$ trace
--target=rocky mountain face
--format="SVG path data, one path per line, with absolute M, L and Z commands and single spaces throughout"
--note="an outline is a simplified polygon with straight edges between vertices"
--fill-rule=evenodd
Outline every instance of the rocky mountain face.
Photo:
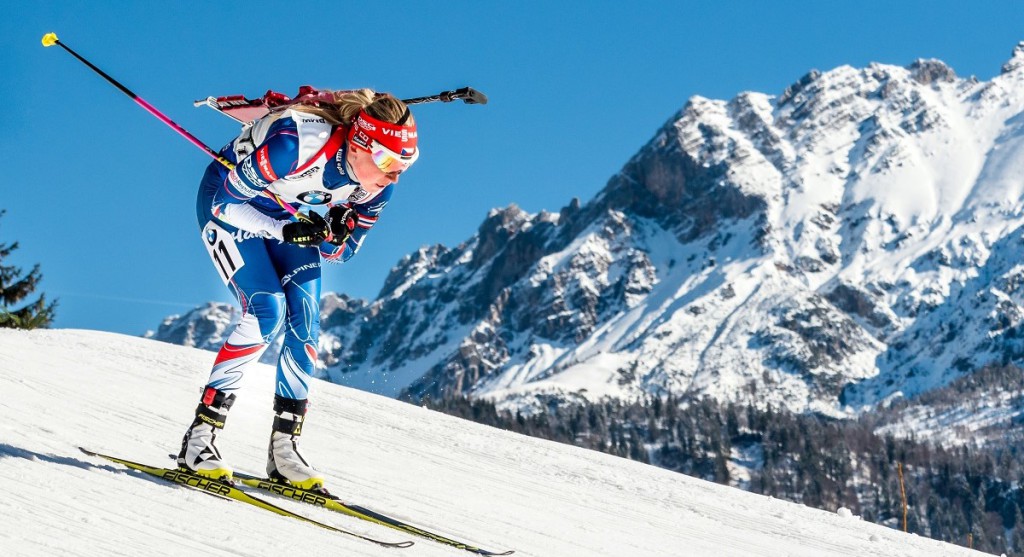
M 323 307 L 322 375 L 330 380 L 394 396 L 442 398 L 457 395 L 482 396 L 524 411 L 558 403 L 667 393 L 846 416 L 899 396 L 913 396 L 947 384 L 987 364 L 1024 363 L 1024 211 L 1024 42 L 996 77 L 989 81 L 960 77 L 939 60 L 920 60 L 906 67 L 879 64 L 810 72 L 778 95 L 745 92 L 729 101 L 692 97 L 590 202 L 573 201 L 556 213 L 529 214 L 514 206 L 491 211 L 474 236 L 457 247 L 427 246 L 403 258 L 393 269 L 376 300 L 369 303 L 329 294 Z M 158 338 L 216 345 L 223 328 L 205 338 L 202 323 L 190 325 L 166 321 Z
M 233 327 L 241 317 L 240 310 L 228 304 L 209 302 L 182 315 L 173 315 L 165 318 L 156 331 L 148 331 L 142 336 L 170 343 L 195 347 L 207 350 L 217 351 L 230 334 Z

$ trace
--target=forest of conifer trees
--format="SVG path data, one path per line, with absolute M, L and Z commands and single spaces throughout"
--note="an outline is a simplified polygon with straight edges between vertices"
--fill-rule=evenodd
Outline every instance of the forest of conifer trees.
M 879 428 L 916 403 L 939 404 L 993 390 L 1020 393 L 1024 387 L 1024 372 L 1011 365 L 984 369 L 916 401 L 906 401 L 844 421 L 811 414 L 797 414 L 749 405 L 722 404 L 710 399 L 682 400 L 667 396 L 629 403 L 611 400 L 586 405 L 550 402 L 545 411 L 528 416 L 498 411 L 492 402 L 462 398 L 420 401 L 429 408 L 510 431 L 571 444 L 655 465 L 688 475 L 833 512 L 844 507 L 862 519 L 899 529 L 904 528 L 901 468 L 907 503 L 906 529 L 913 533 L 997 554 L 1024 555 L 1024 497 L 1020 485 L 1024 470 L 1018 457 L 1022 444 L 1018 423 L 1007 424 L 1006 442 L 979 447 L 965 444 L 944 447 L 917 440 L 912 436 L 902 438 L 878 433 Z M 1020 408 L 1019 397 L 1012 402 Z

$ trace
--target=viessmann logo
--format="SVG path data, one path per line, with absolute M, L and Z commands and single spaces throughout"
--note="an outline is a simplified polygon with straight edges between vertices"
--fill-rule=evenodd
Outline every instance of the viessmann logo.
M 414 131 L 410 133 L 408 129 L 402 129 L 400 131 L 391 129 L 383 129 L 382 132 L 383 136 L 399 137 L 402 142 L 406 142 L 411 138 L 417 138 L 417 133 L 418 132 Z
M 271 181 L 276 181 L 278 178 L 269 160 L 268 147 L 265 145 L 257 151 L 257 162 L 261 171 L 266 178 Z

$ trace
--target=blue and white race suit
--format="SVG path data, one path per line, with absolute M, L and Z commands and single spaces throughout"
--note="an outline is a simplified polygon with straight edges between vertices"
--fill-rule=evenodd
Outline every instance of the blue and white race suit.
M 243 317 L 218 354 L 207 385 L 229 393 L 238 388 L 246 367 L 257 361 L 276 336 L 284 329 L 284 341 L 277 367 L 277 395 L 302 401 L 308 397 L 309 377 L 316 366 L 319 331 L 319 302 L 321 286 L 321 259 L 331 262 L 344 262 L 355 254 L 392 194 L 393 184 L 373 195 L 361 188 L 346 163 L 346 128 L 329 124 L 319 116 L 295 110 L 269 115 L 243 130 L 242 134 L 222 149 L 221 155 L 237 165 L 231 172 L 218 162 L 210 164 L 201 182 L 197 202 L 197 214 L 202 236 L 219 275 L 241 304 Z M 282 229 L 292 215 L 264 192 L 270 192 L 294 208 L 340 204 L 354 208 L 358 214 L 357 229 L 341 247 L 325 242 L 318 249 L 283 243 Z

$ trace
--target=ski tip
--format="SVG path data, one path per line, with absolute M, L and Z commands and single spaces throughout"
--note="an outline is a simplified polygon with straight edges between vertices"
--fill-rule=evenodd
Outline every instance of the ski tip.
M 41 42 L 44 47 L 49 47 L 55 45 L 59 40 L 56 34 L 51 32 L 44 35 Z

